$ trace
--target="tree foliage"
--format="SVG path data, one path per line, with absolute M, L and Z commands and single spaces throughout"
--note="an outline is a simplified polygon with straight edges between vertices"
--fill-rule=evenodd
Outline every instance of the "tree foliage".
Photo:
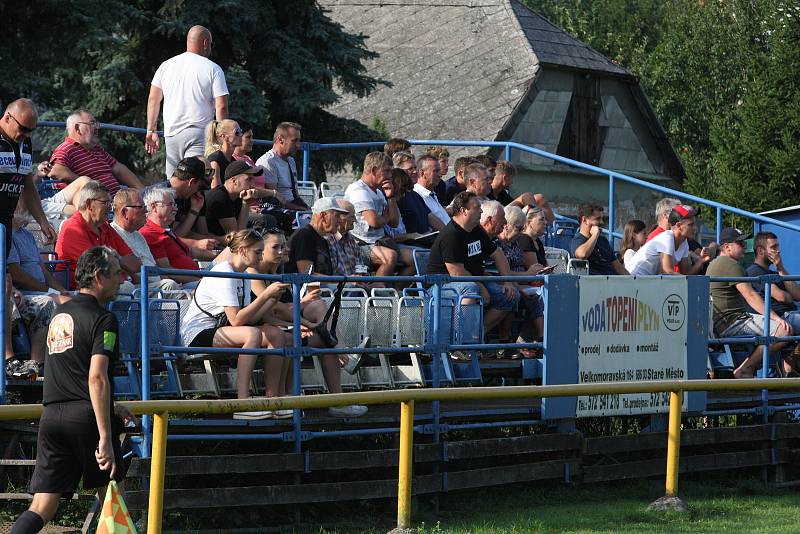
M 103 121 L 145 127 L 146 100 L 153 74 L 161 62 L 185 50 L 185 33 L 194 23 L 209 27 L 213 36 L 212 59 L 225 70 L 231 96 L 229 102 L 232 116 L 240 116 L 256 123 L 256 137 L 270 138 L 275 124 L 286 119 L 303 123 L 305 138 L 320 142 L 374 139 L 377 134 L 361 123 L 332 116 L 323 109 L 337 100 L 337 90 L 360 96 L 367 94 L 382 81 L 366 76 L 363 62 L 375 55 L 365 48 L 363 36 L 348 34 L 312 0 L 296 0 L 292 2 L 248 2 L 244 0 L 73 0 L 67 3 L 50 0 L 34 0 L 30 2 L 0 2 L 0 14 L 6 38 L 0 45 L 0 57 L 7 72 L 16 74 L 0 78 L 0 100 L 4 103 L 24 95 L 33 98 L 45 111 L 43 118 L 62 121 L 68 111 L 82 106 L 91 110 Z M 143 140 L 136 136 L 103 133 L 103 143 L 120 159 L 141 172 L 163 168 L 163 162 L 147 157 L 142 148 Z M 347 154 L 325 153 L 326 163 L 338 167 L 347 162 Z M 62 138 L 63 133 L 50 131 L 43 137 L 50 148 Z
M 664 2 L 645 0 L 528 0 L 527 4 L 639 77 L 671 141 L 683 159 L 687 173 L 686 188 L 692 193 L 754 211 L 796 204 L 793 194 L 800 190 L 800 165 L 798 139 L 800 124 L 798 63 L 800 55 L 800 28 L 797 3 L 785 0 L 671 0 Z

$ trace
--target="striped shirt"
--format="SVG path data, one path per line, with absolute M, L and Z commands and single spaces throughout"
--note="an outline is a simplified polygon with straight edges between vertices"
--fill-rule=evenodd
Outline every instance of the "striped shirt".
M 87 176 L 100 182 L 108 191 L 112 198 L 121 187 L 119 182 L 112 172 L 117 160 L 107 152 L 99 144 L 91 149 L 87 149 L 77 142 L 69 138 L 65 138 L 64 142 L 55 149 L 50 159 L 51 163 L 64 166 L 78 176 Z

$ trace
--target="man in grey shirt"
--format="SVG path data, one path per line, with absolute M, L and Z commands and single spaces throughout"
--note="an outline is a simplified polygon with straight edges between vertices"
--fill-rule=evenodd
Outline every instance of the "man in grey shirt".
M 280 207 L 291 210 L 304 211 L 310 211 L 310 207 L 300 198 L 297 188 L 297 168 L 294 156 L 299 147 L 301 138 L 300 132 L 301 128 L 299 124 L 291 122 L 284 122 L 277 125 L 273 138 L 273 145 L 271 149 L 257 160 L 256 165 L 264 169 L 266 186 L 276 190 L 277 194 L 274 198 L 280 203 Z

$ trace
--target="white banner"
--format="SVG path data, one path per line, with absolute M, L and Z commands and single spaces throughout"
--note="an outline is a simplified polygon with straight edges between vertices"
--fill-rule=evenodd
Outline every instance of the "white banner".
M 650 277 L 635 278 L 624 276 L 582 276 L 580 280 L 579 317 L 578 384 L 628 381 L 682 379 L 687 378 L 687 282 L 684 276 Z M 577 417 L 660 413 L 669 411 L 669 392 L 580 396 L 577 401 Z

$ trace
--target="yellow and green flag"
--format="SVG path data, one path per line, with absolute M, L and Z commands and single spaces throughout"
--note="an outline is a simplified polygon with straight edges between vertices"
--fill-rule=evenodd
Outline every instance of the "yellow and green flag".
M 96 531 L 97 534 L 136 534 L 136 530 L 128 512 L 127 508 L 116 482 L 113 480 L 109 483 L 103 504 Z

